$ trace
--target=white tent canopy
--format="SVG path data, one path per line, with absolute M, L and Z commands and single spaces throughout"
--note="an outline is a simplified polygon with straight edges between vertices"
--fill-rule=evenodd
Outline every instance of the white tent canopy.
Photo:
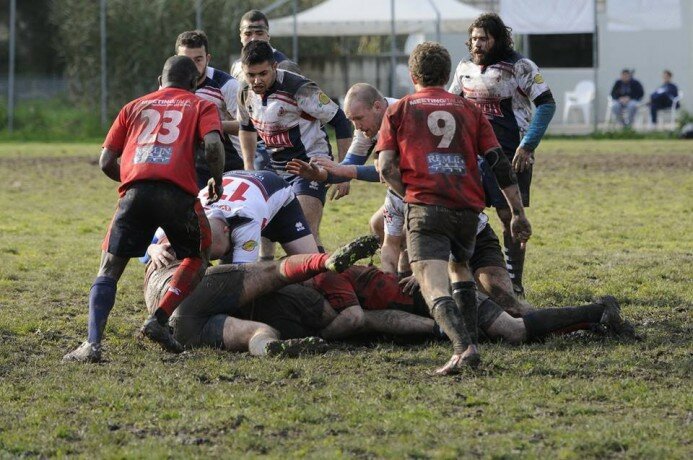
M 391 0 L 326 0 L 326 1 L 297 15 L 297 31 L 299 36 L 340 36 L 387 35 L 391 34 Z M 441 33 L 464 32 L 475 18 L 484 11 L 461 3 L 455 0 L 396 0 L 395 5 L 396 34 L 435 33 L 439 25 Z M 270 34 L 275 37 L 284 36 L 292 36 L 294 32 L 294 16 L 287 16 L 282 18 L 272 19 L 270 25 Z

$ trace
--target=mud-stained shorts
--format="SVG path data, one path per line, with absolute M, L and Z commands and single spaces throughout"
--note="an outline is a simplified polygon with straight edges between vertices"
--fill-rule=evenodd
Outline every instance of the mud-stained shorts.
M 473 273 L 477 270 L 487 267 L 497 267 L 506 268 L 505 262 L 499 241 L 497 236 L 489 224 L 487 224 L 477 235 L 473 254 L 469 261 L 469 266 Z
M 211 245 L 211 234 L 206 216 L 198 199 L 172 183 L 160 181 L 139 181 L 131 184 L 119 201 L 118 207 L 102 244 L 102 250 L 117 256 L 130 258 L 144 255 L 158 226 L 164 230 L 175 252 L 180 259 L 191 257 L 198 257 Z
M 451 255 L 458 261 L 468 261 L 473 254 L 476 237 L 478 218 L 478 213 L 470 209 L 451 209 L 441 206 L 406 204 L 405 222 L 407 233 L 407 244 L 410 263 L 425 260 L 449 260 Z
M 176 310 L 170 319 L 170 323 L 174 330 L 174 336 L 182 345 L 190 346 L 211 345 L 207 337 L 203 337 L 203 330 L 210 317 L 221 314 L 237 317 L 242 313 L 238 302 L 242 291 L 243 281 L 246 273 L 241 265 L 228 264 L 208 268 L 201 282 Z
M 264 323 L 278 330 L 282 339 L 298 338 L 317 335 L 324 326 L 323 321 L 323 315 L 325 300 L 315 289 L 299 284 L 285 286 L 275 292 L 259 297 L 243 307 L 240 318 Z

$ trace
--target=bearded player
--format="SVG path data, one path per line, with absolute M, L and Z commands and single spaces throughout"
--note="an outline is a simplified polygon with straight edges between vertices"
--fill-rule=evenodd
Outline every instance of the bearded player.
M 475 103 L 489 120 L 505 154 L 516 172 L 524 207 L 530 206 L 530 188 L 535 152 L 555 112 L 555 102 L 552 94 L 535 63 L 514 51 L 511 31 L 495 13 L 487 13 L 478 17 L 468 28 L 469 39 L 466 43 L 472 60 L 463 60 L 458 65 L 448 92 L 465 97 Z M 503 226 L 503 237 L 508 270 L 513 280 L 514 290 L 518 296 L 525 296 L 522 279 L 525 256 L 525 245 L 512 238 L 510 227 L 512 214 L 500 191 L 498 184 L 489 170 L 488 165 L 483 165 L 483 175 L 487 204 L 495 207 Z M 531 103 L 537 107 L 532 116 Z

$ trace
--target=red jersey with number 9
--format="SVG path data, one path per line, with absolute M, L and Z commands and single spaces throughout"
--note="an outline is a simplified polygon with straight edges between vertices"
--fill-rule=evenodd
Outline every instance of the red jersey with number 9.
M 130 102 L 122 108 L 110 129 L 102 147 L 121 154 L 120 167 L 121 184 L 119 191 L 122 197 L 130 184 L 136 181 L 147 180 L 172 182 L 195 197 L 198 192 L 195 168 L 195 146 L 209 133 L 215 131 L 222 132 L 221 121 L 215 105 L 198 97 L 190 91 L 170 87 L 161 89 Z
M 474 104 L 441 88 L 432 87 L 407 96 L 388 108 L 381 125 L 376 151 L 393 150 L 399 157 L 402 181 L 406 188 L 405 202 L 415 204 L 438 205 L 453 209 L 472 209 L 479 212 L 486 206 L 476 155 L 483 155 L 499 144 L 488 121 Z

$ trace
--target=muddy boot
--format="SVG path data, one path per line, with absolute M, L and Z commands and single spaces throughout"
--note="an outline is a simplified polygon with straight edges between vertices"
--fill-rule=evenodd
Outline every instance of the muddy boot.
M 140 331 L 142 335 L 157 343 L 165 350 L 174 353 L 180 353 L 184 351 L 183 347 L 172 335 L 167 322 L 165 325 L 160 324 L 155 316 L 150 316 L 144 323 Z
M 85 362 L 96 363 L 101 361 L 102 352 L 101 343 L 92 343 L 85 341 L 76 349 L 63 356 L 62 360 L 66 362 Z
M 278 340 L 270 342 L 265 345 L 266 356 L 273 357 L 295 357 L 306 354 L 315 354 L 324 353 L 328 347 L 327 343 L 322 338 L 316 337 L 308 337 L 304 338 L 300 338 L 284 340 Z
M 334 272 L 341 273 L 361 259 L 372 256 L 379 249 L 378 237 L 374 235 L 368 235 L 359 237 L 347 244 L 339 248 L 331 254 L 325 264 L 327 269 Z

